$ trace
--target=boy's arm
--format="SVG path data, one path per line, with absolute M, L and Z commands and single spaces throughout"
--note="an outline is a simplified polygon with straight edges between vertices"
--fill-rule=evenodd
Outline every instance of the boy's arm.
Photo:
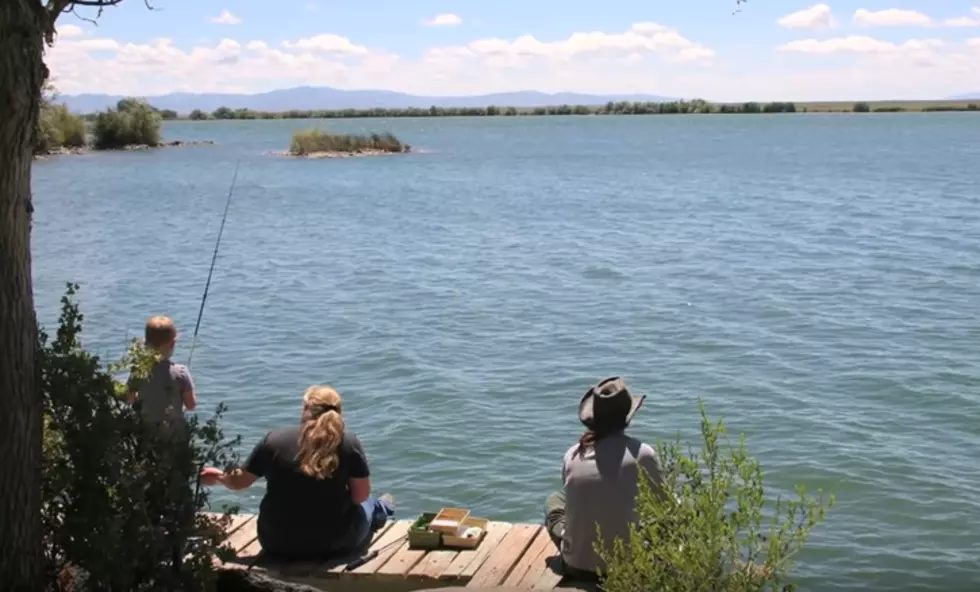
M 196 409 L 196 394 L 193 380 L 187 368 L 182 365 L 177 381 L 181 388 L 182 399 L 185 409 L 192 411 Z

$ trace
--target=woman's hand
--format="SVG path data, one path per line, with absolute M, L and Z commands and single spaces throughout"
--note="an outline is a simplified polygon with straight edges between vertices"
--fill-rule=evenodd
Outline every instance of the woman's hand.
M 225 476 L 224 472 L 219 469 L 212 467 L 206 467 L 201 472 L 201 483 L 206 486 L 213 486 L 222 481 Z

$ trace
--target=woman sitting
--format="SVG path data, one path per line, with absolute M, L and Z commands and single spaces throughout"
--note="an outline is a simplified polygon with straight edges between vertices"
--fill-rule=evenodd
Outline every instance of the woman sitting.
M 632 396 L 621 378 L 614 377 L 603 380 L 589 390 L 580 401 L 579 418 L 588 431 L 565 453 L 562 469 L 563 490 L 551 495 L 546 502 L 546 528 L 560 551 L 564 573 L 572 579 L 594 582 L 598 569 L 604 568 L 593 548 L 596 537 L 596 526 L 600 526 L 604 549 L 611 549 L 614 538 L 629 542 L 629 526 L 637 521 L 636 502 L 638 491 L 638 478 L 645 472 L 656 492 L 662 491 L 662 471 L 655 449 L 624 433 L 646 396 Z
M 263 476 L 267 481 L 267 489 L 261 502 L 257 524 L 258 539 L 265 554 L 283 560 L 308 560 L 347 556 L 364 549 L 369 543 L 372 533 L 383 526 L 394 513 L 392 498 L 386 495 L 377 500 L 370 496 L 370 473 L 364 450 L 354 433 L 345 429 L 340 394 L 326 386 L 312 386 L 305 392 L 300 424 L 271 431 L 255 446 L 243 468 L 224 473 L 211 467 L 202 472 L 202 482 L 208 486 L 219 482 L 230 490 L 244 490 Z

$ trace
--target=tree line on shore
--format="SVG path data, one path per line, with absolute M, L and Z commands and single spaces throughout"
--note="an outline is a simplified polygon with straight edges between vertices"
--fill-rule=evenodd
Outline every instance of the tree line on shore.
M 689 114 L 761 114 L 810 112 L 812 107 L 798 105 L 793 102 L 770 102 L 714 103 L 699 99 L 656 102 L 611 102 L 601 106 L 575 105 L 562 105 L 521 108 L 510 106 L 401 108 L 331 109 L 296 109 L 281 111 L 264 111 L 242 108 L 221 107 L 209 113 L 199 109 L 192 110 L 185 118 L 171 110 L 160 111 L 165 119 L 188 119 L 194 121 L 215 120 L 301 119 L 384 118 L 417 117 L 493 117 L 583 115 L 646 115 Z M 820 108 L 813 111 L 868 112 L 899 112 L 908 110 L 927 111 L 979 111 L 980 104 L 943 104 L 927 105 L 913 109 L 899 105 L 872 105 L 866 102 L 857 102 L 852 105 L 835 108 Z
M 82 149 L 89 147 L 99 150 L 123 149 L 134 146 L 156 147 L 162 145 L 161 134 L 162 121 L 174 118 L 175 113 L 157 109 L 142 99 L 125 98 L 105 111 L 85 117 L 72 113 L 65 104 L 54 104 L 54 89 L 48 86 L 42 100 L 33 149 L 35 156 Z M 410 151 L 410 146 L 402 142 L 390 133 L 365 135 L 333 133 L 318 129 L 299 130 L 293 134 L 288 154 L 298 156 L 337 153 L 400 153 Z
M 807 112 L 809 108 L 792 102 L 778 102 L 712 103 L 701 99 L 657 102 L 609 102 L 603 106 L 563 105 L 526 108 L 489 106 L 480 107 L 378 108 L 364 109 L 261 111 L 244 108 L 220 107 L 209 114 L 197 108 L 185 117 L 170 109 L 158 109 L 142 98 L 125 98 L 106 111 L 81 115 L 74 114 L 64 105 L 55 104 L 53 87 L 48 86 L 43 100 L 34 149 L 36 156 L 66 150 L 78 150 L 90 147 L 100 150 L 119 149 L 134 145 L 159 146 L 161 141 L 160 129 L 163 121 L 185 119 L 194 121 L 217 120 L 332 119 L 355 118 L 544 116 L 567 115 L 657 115 L 680 114 L 763 114 Z M 867 102 L 857 102 L 847 108 L 832 109 L 820 108 L 823 112 L 831 110 L 860 113 L 881 112 L 901 112 L 909 109 L 900 105 L 873 105 Z M 980 111 L 980 103 L 925 105 L 914 109 L 920 111 Z M 330 140 L 339 146 L 364 144 L 347 136 L 334 134 Z

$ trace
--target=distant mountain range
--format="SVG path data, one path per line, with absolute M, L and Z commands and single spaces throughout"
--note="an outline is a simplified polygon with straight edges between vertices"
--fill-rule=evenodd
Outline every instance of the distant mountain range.
M 254 94 L 194 93 L 174 93 L 144 97 L 156 108 L 173 110 L 185 115 L 195 109 L 211 112 L 222 106 L 234 109 L 247 108 L 252 110 L 277 112 L 289 110 L 395 108 L 462 107 L 510 106 L 522 108 L 557 105 L 598 105 L 613 101 L 667 101 L 675 99 L 661 96 L 636 94 L 626 95 L 594 95 L 574 93 L 561 93 L 551 94 L 534 91 L 523 91 L 471 96 L 422 96 L 383 90 L 345 90 L 326 87 L 312 87 L 304 86 Z M 124 96 L 100 94 L 58 95 L 57 102 L 66 104 L 73 111 L 87 113 L 103 110 L 116 104 Z
M 980 100 L 980 91 L 965 94 L 953 96 L 949 97 L 950 100 L 972 100 L 976 99 Z

